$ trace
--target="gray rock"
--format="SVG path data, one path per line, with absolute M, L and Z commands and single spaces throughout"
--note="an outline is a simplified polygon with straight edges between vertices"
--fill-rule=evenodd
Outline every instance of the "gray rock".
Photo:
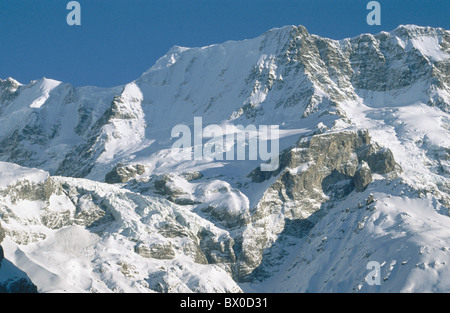
M 375 200 L 377 199 L 375 199 L 373 194 L 370 194 L 366 201 L 366 205 L 369 205 L 377 201 Z
M 396 170 L 397 164 L 394 159 L 394 157 L 390 149 L 383 148 L 369 155 L 367 161 L 369 165 L 373 172 L 381 174 L 385 174 Z
M 9 186 L 5 189 L 0 191 L 0 195 L 9 197 L 14 204 L 22 200 L 37 201 L 44 201 L 48 202 L 52 194 L 61 195 L 63 194 L 63 192 L 60 185 L 50 178 L 41 183 L 35 184 L 28 181 L 20 181 L 15 184 Z
M 149 273 L 148 277 L 144 280 L 148 283 L 148 288 L 159 293 L 189 293 L 193 291 L 177 277 L 171 273 L 164 270 L 160 270 L 155 272 Z
M 195 263 L 202 264 L 208 264 L 208 261 L 205 255 L 198 244 L 191 241 L 183 244 L 182 243 L 181 250 L 185 256 L 186 255 L 192 258 L 193 259 Z
M 168 197 L 167 199 L 170 201 L 175 203 L 179 205 L 192 205 L 201 204 L 201 202 L 195 201 L 191 199 L 187 198 L 179 198 L 172 196 Z
M 222 205 L 215 206 L 211 205 L 201 208 L 202 213 L 206 213 L 215 220 L 219 224 L 224 226 L 228 229 L 231 229 L 237 227 L 246 225 L 248 221 L 245 215 L 240 212 L 237 213 L 230 210 L 226 203 Z
M 116 264 L 120 266 L 120 271 L 125 277 L 130 278 L 134 278 L 137 273 L 138 275 L 138 273 L 135 266 L 127 263 L 123 261 L 116 262 L 118 263 Z
M 118 163 L 105 177 L 105 182 L 108 183 L 112 184 L 119 183 L 125 183 L 138 175 L 140 175 L 144 174 L 145 170 L 145 166 L 143 165 L 138 164 L 132 165 L 125 165 L 121 163 Z
M 184 193 L 183 190 L 177 188 L 170 185 L 173 181 L 171 177 L 169 175 L 165 174 L 156 178 L 154 182 L 154 186 L 156 190 L 156 192 L 162 195 L 169 196 L 172 201 L 178 196 Z
M 219 237 L 209 230 L 205 228 L 202 228 L 198 235 L 200 238 L 200 247 L 204 254 L 207 259 L 207 263 L 214 263 L 212 264 L 221 263 L 231 264 L 236 261 L 236 257 L 233 248 L 234 244 L 234 240 L 230 237 L 226 236 L 221 236 Z
M 136 253 L 143 257 L 144 258 L 151 258 L 152 256 L 151 252 L 149 247 L 144 244 L 139 244 L 134 247 L 135 254 Z
M 329 203 L 343 198 L 354 190 L 361 191 L 372 181 L 372 172 L 383 174 L 399 169 L 390 150 L 382 148 L 371 142 L 368 130 L 358 130 L 316 135 L 300 139 L 296 147 L 283 151 L 280 156 L 280 168 L 274 172 L 261 172 L 258 167 L 249 175 L 253 182 L 260 183 L 273 177 L 277 177 L 276 181 L 270 186 L 252 212 L 252 226 L 258 229 L 249 233 L 248 239 L 244 233 L 242 240 L 242 252 L 238 255 L 237 272 L 238 279 L 245 281 L 248 277 L 261 263 L 265 246 L 271 236 L 277 236 L 286 229 L 281 226 L 277 229 L 266 229 L 264 220 L 272 214 L 283 214 L 284 218 L 292 221 L 303 220 L 313 215 L 317 221 L 321 215 L 319 211 Z M 314 220 L 308 221 L 314 224 Z
M 148 246 L 144 244 L 140 244 L 135 247 L 135 252 L 145 258 L 151 258 L 163 260 L 169 260 L 174 258 L 175 256 L 175 252 L 172 246 L 169 241 L 169 243 L 159 244 L 161 243 L 154 243 Z
M 195 172 L 185 172 L 181 174 L 181 178 L 182 177 L 188 181 L 190 182 L 191 181 L 197 180 L 203 178 L 203 174 L 197 171 L 193 171 Z
M 372 174 L 371 170 L 367 163 L 363 161 L 363 162 L 358 168 L 354 175 L 353 179 L 355 186 L 356 191 L 360 192 L 364 191 L 367 186 L 368 185 L 373 181 Z

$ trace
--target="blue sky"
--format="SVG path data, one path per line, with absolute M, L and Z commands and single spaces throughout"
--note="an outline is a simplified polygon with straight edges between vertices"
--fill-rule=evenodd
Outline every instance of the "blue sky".
M 46 77 L 68 82 L 76 86 L 94 85 L 105 87 L 121 85 L 136 79 L 149 68 L 174 45 L 192 47 L 256 37 L 272 28 L 288 25 L 304 25 L 311 33 L 335 39 L 349 38 L 365 32 L 377 33 L 383 30 L 389 31 L 401 24 L 416 24 L 450 29 L 450 0 L 379 0 L 381 7 L 381 26 L 369 26 L 366 22 L 368 0 L 79 0 L 81 7 L 81 26 L 68 26 L 66 22 L 68 0 L 0 0 L 0 78 L 13 77 L 23 83 L 27 83 L 31 80 Z

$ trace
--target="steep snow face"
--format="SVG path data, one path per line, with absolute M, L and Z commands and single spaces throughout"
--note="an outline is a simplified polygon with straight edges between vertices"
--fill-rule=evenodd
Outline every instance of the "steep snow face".
M 38 109 L 46 102 L 50 95 L 50 92 L 60 84 L 61 84 L 61 82 L 45 78 L 35 84 L 36 86 L 32 92 L 30 89 L 30 93 L 29 97 L 33 99 L 34 98 L 35 98 L 31 104 L 30 103 L 30 108 L 34 108 Z M 32 94 L 35 93 L 39 96 L 37 98 L 35 97 L 37 96 Z
M 24 168 L 14 164 L 4 162 L 0 162 L 0 189 L 3 189 L 12 184 L 18 182 L 26 180 L 32 183 L 36 184 L 40 183 L 44 181 L 49 177 L 48 173 L 42 170 Z
M 119 96 L 115 96 L 110 106 L 92 128 L 88 135 L 88 141 L 77 146 L 67 155 L 59 167 L 57 173 L 62 175 L 79 176 L 101 180 L 105 178 L 105 172 L 111 171 L 111 165 L 128 158 L 135 152 L 141 150 L 151 143 L 145 138 L 146 126 L 147 126 L 144 113 L 141 106 L 143 100 L 143 96 L 138 86 L 134 83 L 127 84 Z M 79 164 L 75 168 L 73 164 Z
M 87 139 L 87 132 L 103 114 L 121 88 L 103 89 L 92 87 L 86 87 L 75 89 L 68 84 L 63 84 L 50 80 L 44 79 L 27 85 L 21 85 L 10 81 L 4 90 L 0 107 L 0 152 L 2 161 L 12 161 L 18 164 L 41 168 L 54 173 L 70 151 Z M 31 105 L 39 102 L 39 106 Z
M 305 28 L 292 26 L 271 30 L 257 38 L 197 48 L 174 47 L 138 79 L 126 85 L 104 89 L 93 87 L 74 88 L 70 85 L 46 79 L 23 85 L 10 78 L 0 81 L 0 160 L 20 164 L 0 163 L 0 214 L 7 237 L 4 242 L 7 258 L 26 273 L 41 291 L 241 291 L 448 291 L 449 236 L 450 182 L 449 104 L 450 100 L 450 32 L 442 29 L 408 25 L 374 35 L 368 34 L 337 41 L 309 34 Z M 261 160 L 178 160 L 170 149 L 177 138 L 171 138 L 174 125 L 187 125 L 193 134 L 195 117 L 201 117 L 203 127 L 214 124 L 236 131 L 238 125 L 277 125 L 280 129 L 280 167 L 272 172 L 261 172 Z M 370 286 L 367 282 L 367 264 L 371 261 L 380 262 L 382 275 L 382 285 Z

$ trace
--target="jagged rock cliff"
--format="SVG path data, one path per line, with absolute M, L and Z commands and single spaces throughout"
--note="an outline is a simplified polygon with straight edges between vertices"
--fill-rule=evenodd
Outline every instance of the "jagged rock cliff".
M 277 178 L 264 193 L 261 199 L 252 211 L 251 220 L 243 234 L 242 242 L 243 248 L 239 260 L 239 277 L 244 278 L 253 272 L 262 262 L 264 249 L 270 247 L 274 238 L 291 226 L 293 222 L 298 223 L 295 232 L 303 235 L 311 229 L 315 222 L 310 221 L 306 222 L 309 217 L 322 209 L 324 205 L 346 198 L 354 191 L 358 192 L 363 191 L 372 180 L 372 172 L 382 174 L 390 173 L 389 178 L 395 177 L 394 171 L 401 171 L 392 156 L 392 152 L 388 149 L 382 149 L 371 142 L 367 131 L 347 131 L 329 134 L 317 135 L 300 139 L 297 145 L 281 154 L 281 164 L 279 170 L 270 175 Z M 261 172 L 258 168 L 251 175 L 253 181 L 260 183 L 271 178 L 267 176 L 267 172 Z M 279 221 L 276 225 L 271 225 L 270 220 L 275 218 Z

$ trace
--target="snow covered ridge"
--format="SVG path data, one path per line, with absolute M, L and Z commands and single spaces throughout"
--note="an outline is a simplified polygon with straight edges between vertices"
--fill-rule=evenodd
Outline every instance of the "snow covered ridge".
M 218 161 L 225 160 L 229 161 L 238 160 L 257 160 L 258 156 L 263 161 L 269 161 L 268 165 L 264 163 L 260 164 L 261 171 L 268 172 L 277 170 L 279 166 L 279 141 L 280 137 L 278 125 L 259 125 L 258 128 L 254 125 L 248 125 L 245 127 L 241 125 L 223 125 L 211 124 L 203 128 L 202 117 L 194 117 L 194 122 L 193 133 L 188 126 L 183 124 L 175 125 L 171 132 L 171 138 L 181 137 L 171 146 L 171 157 L 178 161 L 187 160 L 201 160 L 206 159 Z M 210 139 L 204 144 L 203 136 Z M 248 144 L 248 156 L 246 156 L 246 147 Z M 267 150 L 270 144 L 270 152 Z
M 269 31 L 257 38 L 197 48 L 174 47 L 136 81 L 114 88 L 76 87 L 46 78 L 23 85 L 11 78 L 0 80 L 0 233 L 5 257 L 0 268 L 0 291 L 77 292 L 225 292 L 257 291 L 278 292 L 450 292 L 450 214 L 450 111 L 450 32 L 442 29 L 409 25 L 387 32 L 336 41 L 309 34 L 304 27 L 289 26 Z M 242 129 L 274 124 L 279 129 L 276 170 L 264 171 L 262 161 L 248 157 L 238 159 L 237 151 L 252 153 L 250 140 L 234 146 L 236 158 L 192 157 L 179 160 L 172 151 L 180 137 L 172 134 L 177 125 L 191 131 L 196 117 L 201 117 L 203 125 L 215 125 L 223 129 L 221 140 L 241 130 L 226 131 L 226 125 L 242 125 Z M 380 264 L 378 284 L 370 284 L 368 264 Z M 194 157 L 196 136 L 185 136 L 184 141 Z M 215 136 L 200 127 L 204 140 Z

